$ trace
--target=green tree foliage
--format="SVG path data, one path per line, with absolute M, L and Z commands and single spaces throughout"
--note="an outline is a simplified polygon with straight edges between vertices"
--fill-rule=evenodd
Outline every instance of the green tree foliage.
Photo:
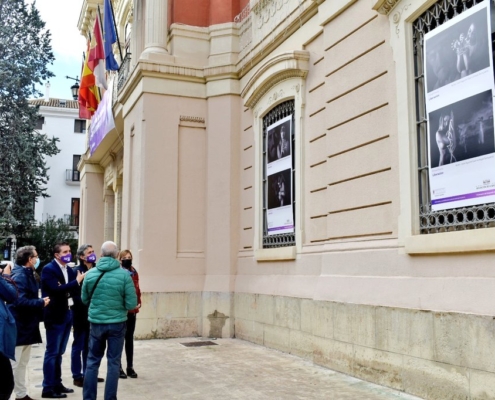
M 48 69 L 48 65 L 53 63 L 54 57 L 52 52 L 50 32 L 44 29 L 45 24 L 41 19 L 35 4 L 27 5 L 24 0 L 0 0 L 0 175 L 0 236 L 11 234 L 23 235 L 29 228 L 34 216 L 34 202 L 37 197 L 47 197 L 46 186 L 48 179 L 48 171 L 44 157 L 55 155 L 58 151 L 56 143 L 58 139 L 48 137 L 35 131 L 36 122 L 39 118 L 38 109 L 29 105 L 28 98 L 41 95 L 34 86 L 54 75 Z
M 49 262 L 53 257 L 52 250 L 55 244 L 59 242 L 69 242 L 73 256 L 74 261 L 77 249 L 77 241 L 74 232 L 71 231 L 69 223 L 61 218 L 49 217 L 46 221 L 38 225 L 32 226 L 26 237 L 22 239 L 22 243 L 19 245 L 32 245 L 36 247 L 40 260 L 40 265 L 42 266 Z

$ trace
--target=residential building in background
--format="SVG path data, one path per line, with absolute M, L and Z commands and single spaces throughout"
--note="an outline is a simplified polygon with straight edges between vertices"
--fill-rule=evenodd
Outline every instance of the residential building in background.
M 132 251 L 140 276 L 143 304 L 135 334 L 142 339 L 188 336 L 236 337 L 303 357 L 319 365 L 429 399 L 495 398 L 495 309 L 494 292 L 495 204 L 470 193 L 456 195 L 457 184 L 474 185 L 482 197 L 491 193 L 494 180 L 475 171 L 479 154 L 484 163 L 493 159 L 493 92 L 492 44 L 489 17 L 491 0 L 251 0 L 118 0 L 113 2 L 122 53 L 113 48 L 121 65 L 112 87 L 115 128 L 82 155 L 80 241 L 98 246 L 109 239 Z M 85 37 L 92 31 L 98 0 L 84 1 L 78 27 Z M 468 180 L 460 176 L 438 188 L 431 183 L 459 166 L 472 174 Z M 486 79 L 480 100 L 466 98 L 475 86 L 465 86 L 468 79 Z M 439 97 L 429 92 L 446 87 L 453 89 L 436 110 Z M 442 208 L 441 195 L 459 206 Z M 481 15 L 480 23 L 469 20 L 475 11 Z
M 36 130 L 41 133 L 58 138 L 57 146 L 60 151 L 57 155 L 46 158 L 49 179 L 46 186 L 49 197 L 39 197 L 35 204 L 35 220 L 42 223 L 49 217 L 63 218 L 73 227 L 79 227 L 80 191 L 80 173 L 76 168 L 81 156 L 85 151 L 86 143 L 86 120 L 79 119 L 79 109 L 77 101 L 50 98 L 46 97 L 41 99 L 30 100 L 30 104 L 39 106 L 40 117 L 37 123 Z

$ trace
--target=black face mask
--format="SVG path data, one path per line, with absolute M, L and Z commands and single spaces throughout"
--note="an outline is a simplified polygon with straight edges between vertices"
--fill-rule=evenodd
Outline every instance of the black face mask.
M 122 264 L 123 267 L 127 269 L 130 269 L 132 265 L 132 259 L 124 259 L 126 260 L 121 260 Z

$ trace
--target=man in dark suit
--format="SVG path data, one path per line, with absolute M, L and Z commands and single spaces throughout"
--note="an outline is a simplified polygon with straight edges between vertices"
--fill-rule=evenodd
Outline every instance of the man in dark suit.
M 72 307 L 74 303 L 72 297 L 76 293 L 84 278 L 84 274 L 76 273 L 67 265 L 72 259 L 69 243 L 64 242 L 55 244 L 53 251 L 54 260 L 43 268 L 41 278 L 42 297 L 50 297 L 50 303 L 44 310 L 44 321 L 46 332 L 46 348 L 43 365 L 43 385 L 42 398 L 63 398 L 67 397 L 66 393 L 74 393 L 73 389 L 66 388 L 62 383 L 61 374 L 62 355 L 64 354 L 72 325 Z

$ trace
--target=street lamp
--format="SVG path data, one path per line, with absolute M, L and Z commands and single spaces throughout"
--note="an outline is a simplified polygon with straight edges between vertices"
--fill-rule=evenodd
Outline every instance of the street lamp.
M 72 85 L 70 89 L 71 89 L 72 96 L 74 100 L 78 100 L 78 94 L 80 86 L 79 85 L 79 81 L 78 77 L 74 78 L 67 76 L 66 75 L 66 79 L 71 79 L 76 81 L 74 85 Z

